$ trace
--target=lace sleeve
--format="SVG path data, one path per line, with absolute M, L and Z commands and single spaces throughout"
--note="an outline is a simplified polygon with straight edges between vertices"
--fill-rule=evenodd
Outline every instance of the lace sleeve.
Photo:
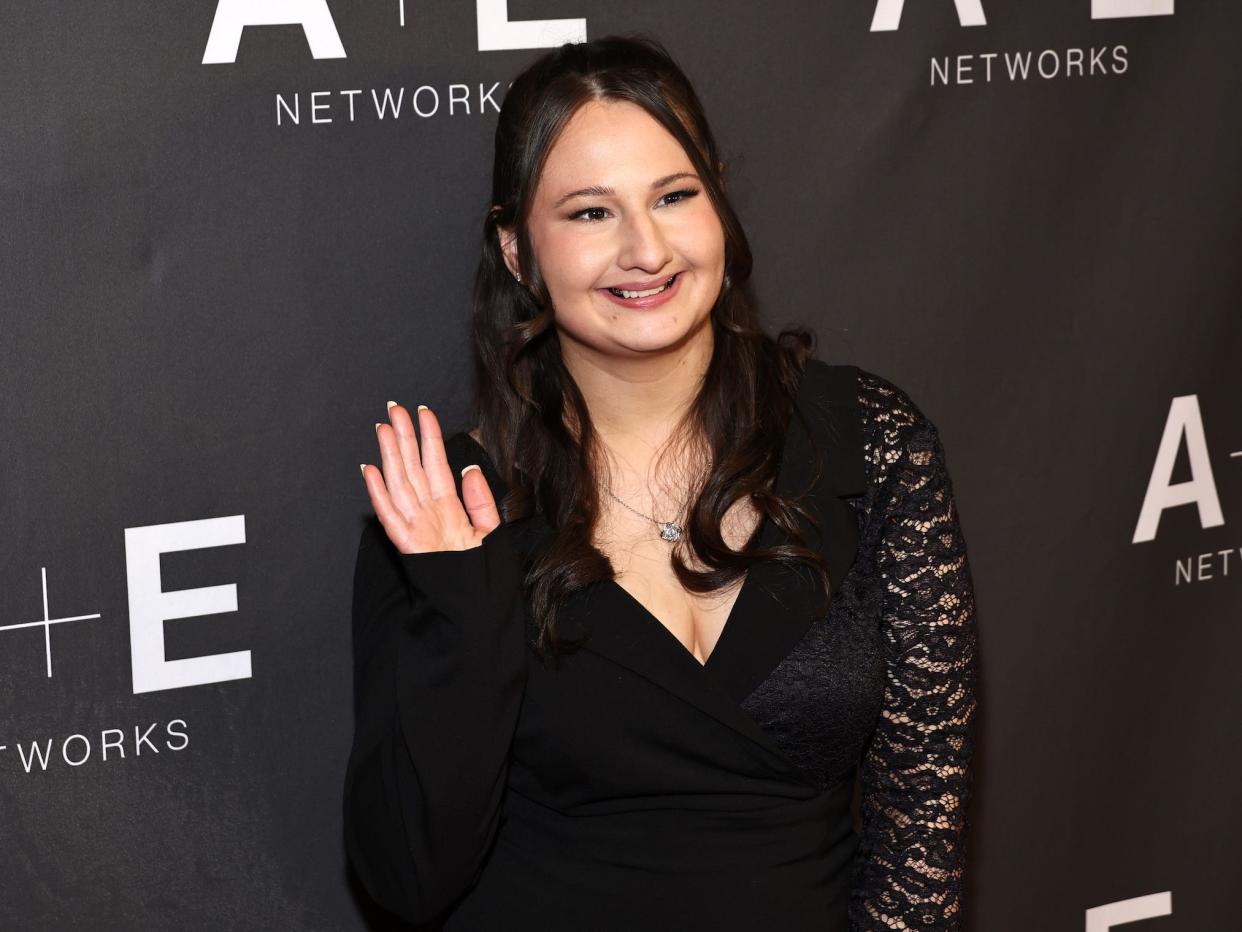
M 868 522 L 878 522 L 876 566 L 882 591 L 882 623 L 887 654 L 886 681 L 882 712 L 861 760 L 862 829 L 849 915 L 854 932 L 877 930 L 959 930 L 962 926 L 965 812 L 972 750 L 971 726 L 975 711 L 975 625 L 973 586 L 944 453 L 936 428 L 901 390 L 877 376 L 859 373 L 868 425 L 867 452 L 874 496 Z

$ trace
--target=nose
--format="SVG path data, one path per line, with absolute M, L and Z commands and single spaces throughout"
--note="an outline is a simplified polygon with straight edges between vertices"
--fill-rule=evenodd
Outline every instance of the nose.
M 650 274 L 657 273 L 672 260 L 671 251 L 658 221 L 647 212 L 637 211 L 629 214 L 621 225 L 622 246 L 618 258 L 619 266 L 626 269 L 640 269 Z

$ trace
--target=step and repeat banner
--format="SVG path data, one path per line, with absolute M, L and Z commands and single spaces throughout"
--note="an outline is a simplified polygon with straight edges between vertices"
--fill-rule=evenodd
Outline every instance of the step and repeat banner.
M 1242 71 L 1236 62 L 1242 7 L 1228 0 L 853 0 L 606 2 L 602 0 L 209 0 L 129 4 L 4 3 L 0 20 L 0 928 L 40 930 L 360 930 L 386 927 L 349 878 L 341 840 L 341 785 L 352 732 L 349 594 L 361 520 L 370 510 L 357 463 L 376 461 L 373 430 L 389 399 L 434 407 L 447 429 L 467 426 L 470 290 L 488 198 L 495 119 L 512 78 L 549 44 L 643 30 L 663 41 L 696 83 L 728 161 L 728 185 L 755 249 L 754 293 L 772 330 L 800 321 L 817 331 L 821 359 L 861 365 L 903 386 L 942 430 L 975 577 L 981 657 L 966 927 L 984 932 L 1194 932 L 1238 928 L 1239 807 L 1242 562 Z

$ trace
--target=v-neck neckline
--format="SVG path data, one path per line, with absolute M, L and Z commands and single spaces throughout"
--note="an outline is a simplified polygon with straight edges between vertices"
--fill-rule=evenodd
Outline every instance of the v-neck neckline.
M 663 633 L 663 639 L 701 670 L 708 671 L 714 670 L 713 661 L 721 655 L 721 648 L 740 625 L 738 618 L 749 592 L 757 582 L 754 578 L 757 570 L 768 565 L 771 561 L 759 561 L 749 566 L 714 645 L 706 660 L 701 663 L 691 649 L 687 648 L 666 624 L 632 593 L 613 578 L 600 581 L 600 585 L 609 586 L 629 604 L 637 609 L 648 622 L 657 626 Z M 772 487 L 779 493 L 788 492 L 789 470 L 786 465 L 787 456 L 795 413 L 791 410 L 789 414 L 789 423 L 778 449 L 778 464 Z M 752 532 L 752 538 L 757 537 L 757 548 L 764 549 L 773 546 L 777 528 L 768 512 L 762 512 L 758 528 Z M 792 405 L 803 405 L 807 381 L 807 368 L 799 374 Z M 485 448 L 467 431 L 462 432 L 475 447 L 486 453 Z
M 711 668 L 713 659 L 718 656 L 721 645 L 725 640 L 731 628 L 736 628 L 735 619 L 751 584 L 756 564 L 753 564 L 746 572 L 717 638 L 705 661 L 700 662 L 693 652 L 682 643 L 669 626 L 618 581 L 615 577 L 603 582 L 613 586 L 631 603 L 663 630 L 674 645 L 683 652 L 697 665 L 705 670 Z M 762 548 L 767 535 L 770 518 L 765 511 L 761 516 L 757 530 L 752 532 L 752 536 L 758 536 L 758 545 Z
M 706 660 L 701 663 L 691 649 L 687 648 L 666 624 L 614 578 L 602 582 L 609 584 L 631 604 L 664 632 L 666 642 L 671 644 L 698 668 L 705 671 L 714 671 L 719 665 L 712 662 L 722 655 L 722 647 L 734 639 L 740 626 L 740 613 L 745 610 L 746 600 L 759 580 L 755 580 L 756 573 L 773 568 L 771 560 L 752 563 L 748 569 L 714 645 Z M 772 487 L 778 494 L 789 492 L 790 473 L 787 462 L 795 412 L 790 410 L 788 424 L 778 449 L 778 461 Z M 778 530 L 769 513 L 762 511 L 758 527 L 751 533 L 758 549 L 766 549 L 774 545 Z M 807 381 L 807 367 L 799 374 L 792 405 L 804 405 L 804 394 Z
M 719 656 L 721 647 L 729 636 L 730 632 L 738 627 L 737 617 L 754 582 L 755 571 L 762 563 L 756 562 L 749 567 L 737 592 L 733 603 L 717 638 L 706 660 L 701 663 L 691 649 L 687 648 L 666 624 L 640 600 L 614 578 L 600 581 L 601 585 L 610 586 L 650 622 L 656 624 L 665 634 L 668 641 L 698 667 L 706 671 L 713 669 L 713 660 Z M 778 451 L 778 462 L 777 473 L 773 481 L 773 488 L 779 492 L 787 492 L 788 471 L 785 467 L 790 431 L 786 430 Z M 776 527 L 768 513 L 762 511 L 758 526 L 752 533 L 752 538 L 757 538 L 757 548 L 764 549 L 771 546 Z M 806 377 L 805 369 L 799 376 L 798 384 L 795 389 L 795 404 L 801 403 Z M 480 443 L 467 432 L 462 431 L 471 443 L 480 450 L 486 452 Z M 791 410 L 790 420 L 795 416 Z
M 802 569 L 770 558 L 751 564 L 715 646 L 703 665 L 637 598 L 614 580 L 601 580 L 571 594 L 558 618 L 564 635 L 587 650 L 645 677 L 763 745 L 764 738 L 740 704 L 795 647 L 815 619 L 818 588 Z M 841 584 L 854 561 L 860 533 L 854 510 L 844 499 L 865 492 L 862 420 L 857 401 L 857 368 L 849 366 L 830 366 L 812 358 L 800 375 L 795 396 L 800 415 L 792 415 L 781 443 L 775 486 L 781 493 L 807 494 L 799 499 L 810 512 L 810 523 L 797 520 L 808 547 L 823 552 L 834 589 Z M 463 463 L 479 461 L 497 493 L 506 487 L 483 446 L 464 430 L 456 442 L 468 445 L 455 451 Z M 555 531 L 539 516 L 529 528 L 520 528 L 529 549 L 539 549 Z M 767 549 L 785 541 L 781 528 L 765 514 L 758 549 Z M 822 473 L 815 476 L 813 446 L 824 445 L 827 454 Z

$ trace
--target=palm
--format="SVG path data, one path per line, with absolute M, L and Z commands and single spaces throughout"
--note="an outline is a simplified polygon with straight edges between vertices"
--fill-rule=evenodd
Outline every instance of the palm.
M 401 405 L 390 403 L 389 413 L 390 423 L 375 426 L 383 470 L 363 463 L 362 472 L 374 510 L 388 536 L 399 552 L 407 554 L 451 550 L 462 550 L 480 546 L 487 534 L 501 523 L 494 499 L 481 469 L 466 467 L 462 477 L 462 498 L 458 497 L 456 483 L 447 457 L 438 420 L 429 408 L 420 408 L 418 437 L 408 411 Z

